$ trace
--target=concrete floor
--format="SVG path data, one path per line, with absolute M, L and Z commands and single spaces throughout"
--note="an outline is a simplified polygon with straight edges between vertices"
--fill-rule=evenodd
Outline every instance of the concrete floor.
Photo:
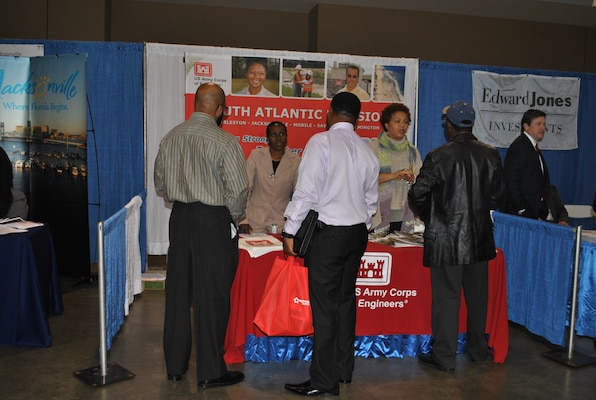
M 0 346 L 0 398 L 5 400 L 14 399 L 170 399 L 207 399 L 211 400 L 248 399 L 297 399 L 301 397 L 284 390 L 283 385 L 287 382 L 297 383 L 307 379 L 309 362 L 300 361 L 229 365 L 230 369 L 243 370 L 247 379 L 240 384 L 224 388 L 198 389 L 195 375 L 193 358 L 188 372 L 182 382 L 167 381 L 162 348 L 162 333 L 164 298 L 164 291 L 147 291 L 137 296 L 108 356 L 108 362 L 113 363 L 135 374 L 133 378 L 94 388 L 72 374 L 98 365 L 98 285 L 86 283 L 69 288 L 67 281 L 63 286 L 65 311 L 63 315 L 50 317 L 54 345 L 47 348 L 33 348 Z M 451 375 L 420 364 L 415 358 L 391 359 L 357 359 L 352 383 L 340 386 L 340 399 L 441 399 L 596 399 L 596 364 L 579 368 L 569 367 L 546 358 L 541 354 L 557 348 L 517 327 L 510 324 L 510 345 L 508 357 L 504 365 L 471 363 L 465 355 L 458 356 L 456 372 Z M 576 338 L 576 351 L 596 358 L 593 340 L 586 338 Z

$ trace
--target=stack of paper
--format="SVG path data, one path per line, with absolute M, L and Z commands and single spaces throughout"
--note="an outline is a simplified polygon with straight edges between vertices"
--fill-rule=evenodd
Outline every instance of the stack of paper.
M 396 232 L 381 236 L 369 237 L 369 240 L 376 243 L 387 245 L 394 247 L 413 247 L 423 246 L 424 242 L 422 235 L 417 233 L 410 234 L 402 232 Z
M 8 218 L 0 219 L 0 235 L 3 235 L 15 233 L 20 233 L 27 232 L 31 228 L 41 226 L 44 224 L 36 222 L 23 220 L 21 217 L 17 217 L 15 218 Z
M 239 240 L 239 248 L 248 251 L 249 255 L 253 258 L 261 256 L 270 252 L 283 250 L 283 245 L 281 241 L 274 236 L 262 233 L 255 233 L 251 234 L 241 234 Z

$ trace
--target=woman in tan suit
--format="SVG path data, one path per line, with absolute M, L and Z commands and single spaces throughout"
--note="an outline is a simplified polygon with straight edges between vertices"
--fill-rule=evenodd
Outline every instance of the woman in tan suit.
M 269 146 L 252 150 L 246 162 L 249 184 L 249 194 L 246 209 L 246 218 L 239 223 L 241 233 L 264 232 L 270 232 L 273 225 L 277 226 L 277 232 L 281 232 L 284 224 L 284 212 L 287 205 L 290 200 L 296 184 L 300 157 L 290 151 L 287 147 L 287 128 L 281 121 L 273 121 L 267 126 L 266 133 Z

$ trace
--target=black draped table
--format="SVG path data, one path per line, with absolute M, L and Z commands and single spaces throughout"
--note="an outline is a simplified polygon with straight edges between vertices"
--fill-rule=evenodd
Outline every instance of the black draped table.
M 63 306 L 60 288 L 58 271 L 50 228 L 46 225 L 30 228 L 27 232 L 4 235 L 0 235 L 0 343 L 15 346 L 47 347 L 53 343 L 48 320 L 49 314 L 59 314 L 63 312 Z

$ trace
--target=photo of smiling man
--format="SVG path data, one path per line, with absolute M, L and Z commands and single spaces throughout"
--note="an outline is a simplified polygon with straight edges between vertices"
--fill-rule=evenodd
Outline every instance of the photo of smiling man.
M 346 76 L 345 81 L 346 83 L 344 87 L 337 91 L 337 93 L 344 92 L 349 92 L 354 94 L 362 101 L 366 101 L 370 100 L 370 95 L 360 85 L 360 72 L 361 68 L 356 65 L 348 65 L 346 68 Z

